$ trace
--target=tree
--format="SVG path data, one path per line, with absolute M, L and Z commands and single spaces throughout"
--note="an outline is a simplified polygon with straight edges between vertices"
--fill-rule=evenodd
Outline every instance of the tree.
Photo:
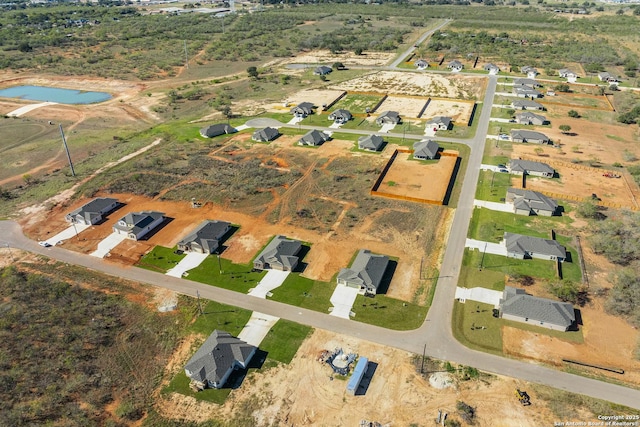
M 536 155 L 540 156 L 544 153 L 544 149 L 541 147 L 536 147 L 534 150 L 534 151 L 536 154 Z
M 333 69 L 338 70 L 344 70 L 345 68 L 344 64 L 341 62 L 335 62 L 332 66 Z
M 355 48 L 354 51 L 355 54 L 358 55 L 362 55 L 363 51 L 363 49 L 361 48 Z
M 585 201 L 577 206 L 576 212 L 579 217 L 591 219 L 602 220 L 606 218 L 606 217 L 600 210 L 598 206 L 594 203 L 590 201 Z
M 636 309 L 640 306 L 640 275 L 638 272 L 640 269 L 640 264 L 636 263 L 636 265 L 616 270 L 613 280 L 615 285 L 610 291 L 606 306 L 607 310 L 614 314 L 628 317 L 631 322 L 636 325 L 640 325 L 640 310 Z
M 568 112 L 568 116 L 574 118 L 579 118 L 580 116 L 580 115 L 577 111 L 573 110 L 569 110 Z
M 247 68 L 247 73 L 250 78 L 257 79 L 259 75 L 259 73 L 256 67 L 254 66 L 252 66 Z
M 610 220 L 598 222 L 593 225 L 593 234 L 590 239 L 591 244 L 593 249 L 596 254 L 602 254 L 613 263 L 625 266 L 629 265 L 640 260 L 640 214 L 622 211 L 615 220 Z
M 588 300 L 586 289 L 569 279 L 564 279 L 560 281 L 552 282 L 548 283 L 548 290 L 562 301 L 580 305 L 584 305 Z
M 571 87 L 567 84 L 563 83 L 555 86 L 555 88 L 554 88 L 556 92 L 563 92 L 567 93 L 571 91 L 570 88 Z
M 570 132 L 571 131 L 571 127 L 570 125 L 562 124 L 564 125 L 560 125 L 559 128 L 563 134 L 566 134 Z
M 476 412 L 474 408 L 462 401 L 457 401 L 456 407 L 458 414 L 463 420 L 469 424 L 473 424 L 475 420 Z

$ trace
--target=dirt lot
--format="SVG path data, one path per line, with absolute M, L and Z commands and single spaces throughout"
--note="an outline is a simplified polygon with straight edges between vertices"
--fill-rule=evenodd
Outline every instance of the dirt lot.
M 475 103 L 461 100 L 457 101 L 452 101 L 436 99 L 432 99 L 421 118 L 428 119 L 438 116 L 444 116 L 451 117 L 454 123 L 460 126 L 467 126 L 471 117 Z
M 479 99 L 484 91 L 485 79 L 465 76 L 448 76 L 437 74 L 414 73 L 386 71 L 379 72 L 370 74 L 335 85 L 334 88 L 343 90 L 352 91 L 385 93 L 401 95 L 425 96 L 465 99 Z
M 399 112 L 400 116 L 404 118 L 417 118 L 422 111 L 427 101 L 425 98 L 401 97 L 397 96 L 388 96 L 378 108 L 377 111 L 395 111 Z
M 299 63 L 325 65 L 330 66 L 336 62 L 341 62 L 346 66 L 360 65 L 367 66 L 380 66 L 385 65 L 392 60 L 395 55 L 394 53 L 376 52 L 365 52 L 361 55 L 356 55 L 352 52 L 346 52 L 338 54 L 334 54 L 327 50 L 317 50 L 306 53 L 300 54 L 294 57 L 283 60 L 281 63 L 285 64 L 290 63 Z
M 320 112 L 322 105 L 328 105 L 334 102 L 338 97 L 344 93 L 344 91 L 340 90 L 309 89 L 307 90 L 303 90 L 287 97 L 286 101 L 285 101 L 288 106 L 294 106 L 302 102 L 310 102 L 314 104 Z
M 491 377 L 484 381 L 455 382 L 455 387 L 439 390 L 430 385 L 428 378 L 422 378 L 413 366 L 409 353 L 320 330 L 316 330 L 302 345 L 294 359 L 288 366 L 281 366 L 262 373 L 258 372 L 249 376 L 241 387 L 233 391 L 223 406 L 198 402 L 191 398 L 173 394 L 158 402 L 157 407 L 164 416 L 200 421 L 231 417 L 243 408 L 256 419 L 256 426 L 278 425 L 297 426 L 307 425 L 326 426 L 359 426 L 361 420 L 375 421 L 395 426 L 431 425 L 439 410 L 446 412 L 454 419 L 456 401 L 461 400 L 477 408 L 477 421 L 475 425 L 496 427 L 517 425 L 522 427 L 552 425 L 553 415 L 525 383 L 502 377 Z M 346 394 L 346 381 L 336 378 L 330 380 L 332 372 L 328 365 L 318 362 L 318 357 L 323 350 L 332 350 L 337 347 L 355 352 L 378 364 L 365 395 L 351 396 Z M 535 405 L 535 410 L 520 405 L 512 394 L 517 387 L 527 390 Z M 186 359 L 188 352 L 181 355 Z
M 399 153 L 388 171 L 379 187 L 378 192 L 442 203 L 457 159 L 457 156 L 441 156 L 437 161 L 425 163 L 412 159 L 412 153 Z

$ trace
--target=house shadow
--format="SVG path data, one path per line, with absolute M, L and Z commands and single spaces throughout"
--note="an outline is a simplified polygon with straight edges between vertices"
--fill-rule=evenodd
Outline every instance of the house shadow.
M 449 205 L 450 200 L 460 167 L 461 163 L 461 158 L 457 156 L 456 162 L 453 169 L 448 186 L 443 199 L 443 205 Z
M 397 268 L 397 261 L 393 260 L 389 260 L 385 273 L 378 288 L 376 292 L 378 294 L 386 294 L 389 288 L 392 279 L 395 272 Z
M 357 390 L 355 392 L 355 396 L 361 396 L 365 395 L 369 387 L 375 373 L 377 369 L 378 365 L 377 363 L 370 361 L 367 364 L 366 370 L 360 383 Z
M 219 243 L 218 250 L 217 248 L 216 254 L 221 254 L 230 246 L 223 244 L 225 243 L 231 238 L 233 234 L 237 232 L 240 228 L 238 226 L 234 226 L 232 225 L 228 231 L 220 238 Z
M 304 262 L 303 261 L 306 256 L 310 250 L 310 246 L 306 245 L 302 245 L 300 250 L 297 255 L 299 259 L 298 263 L 295 268 L 292 272 L 300 273 L 304 272 L 308 265 L 308 263 Z
M 580 309 L 574 308 L 574 313 L 575 319 L 574 323 L 570 326 L 568 330 L 571 331 L 577 331 L 579 330 L 579 326 L 583 326 L 583 321 Z
M 242 384 L 247 374 L 250 369 L 261 369 L 265 361 L 268 353 L 258 348 L 255 353 L 248 365 L 246 369 L 237 369 L 232 372 L 226 382 L 223 388 L 232 389 L 238 389 Z
M 164 220 L 156 227 L 152 230 L 151 230 L 140 239 L 138 240 L 143 241 L 147 241 L 150 239 L 160 231 L 174 220 L 174 218 L 168 217 L 164 217 Z

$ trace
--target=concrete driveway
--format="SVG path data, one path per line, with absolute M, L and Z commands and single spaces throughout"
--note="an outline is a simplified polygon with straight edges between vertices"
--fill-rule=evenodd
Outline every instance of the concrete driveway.
M 89 225 L 79 224 L 75 224 L 75 229 L 73 225 L 58 233 L 52 237 L 48 238 L 46 242 L 53 246 L 57 244 L 60 241 L 64 241 L 76 236 L 76 229 L 78 234 L 83 231 L 90 227 Z
M 255 288 L 251 289 L 248 294 L 256 297 L 265 299 L 267 295 L 269 295 L 271 291 L 281 286 L 290 273 L 291 272 L 286 271 L 272 270 L 268 270 L 267 274 L 265 275 Z
M 166 275 L 179 278 L 183 276 L 184 273 L 200 265 L 208 256 L 208 254 L 189 252 L 176 266 L 167 271 Z
M 126 235 L 119 234 L 114 232 L 101 241 L 98 245 L 98 249 L 89 255 L 100 258 L 104 258 L 111 250 L 127 238 Z
M 387 133 L 394 129 L 396 125 L 397 124 L 383 124 L 379 132 L 382 133 Z
M 513 209 L 513 204 L 502 203 L 494 202 L 480 200 L 474 199 L 474 206 L 479 207 L 485 208 L 496 211 L 513 213 L 514 207 Z
M 331 310 L 330 315 L 346 319 L 350 319 L 350 313 L 358 293 L 358 289 L 349 287 L 342 285 L 337 285 L 330 299 L 330 301 L 333 306 Z
M 497 308 L 500 300 L 504 292 L 479 287 L 469 288 L 456 287 L 455 299 L 456 298 L 462 303 L 468 300 L 492 305 Z
M 251 317 L 240 333 L 238 334 L 238 338 L 246 342 L 251 345 L 258 347 L 266 336 L 269 331 L 280 318 L 262 313 L 256 312 L 254 311 Z
M 507 252 L 506 247 L 499 243 L 488 242 L 472 239 L 466 238 L 465 248 L 476 249 L 486 253 L 504 256 L 507 256 Z

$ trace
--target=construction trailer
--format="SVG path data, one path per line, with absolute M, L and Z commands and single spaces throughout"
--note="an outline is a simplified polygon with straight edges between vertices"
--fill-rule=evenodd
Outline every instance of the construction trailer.
M 368 363 L 368 359 L 365 357 L 360 357 L 357 364 L 347 385 L 347 393 L 350 395 L 355 396 L 357 390 L 367 370 Z

